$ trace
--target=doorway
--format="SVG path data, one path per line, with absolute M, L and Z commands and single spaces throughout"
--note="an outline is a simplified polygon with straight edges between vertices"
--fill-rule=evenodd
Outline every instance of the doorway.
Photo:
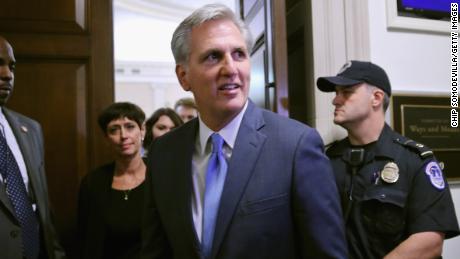
M 195 9 L 210 3 L 223 3 L 235 11 L 236 0 L 198 0 L 190 1 L 168 0 L 114 0 L 113 4 L 114 24 L 114 50 L 115 72 L 115 101 L 128 101 L 139 105 L 144 111 L 148 118 L 157 108 L 168 107 L 173 108 L 176 101 L 184 97 L 192 97 L 192 93 L 183 91 L 177 80 L 175 72 L 175 62 L 170 47 L 170 42 L 173 33 L 178 24 Z

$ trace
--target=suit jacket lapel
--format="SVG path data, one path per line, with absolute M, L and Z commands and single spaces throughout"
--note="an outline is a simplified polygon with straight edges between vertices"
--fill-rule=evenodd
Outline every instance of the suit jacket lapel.
M 215 231 L 213 245 L 212 257 L 215 257 L 219 249 L 229 225 L 250 178 L 266 138 L 266 136 L 258 131 L 258 130 L 264 126 L 264 121 L 260 109 L 256 107 L 250 100 L 238 132 L 236 141 L 232 152 L 232 156 L 229 162 L 227 175 L 222 193 Z
M 177 191 L 180 198 L 180 202 L 178 210 L 180 220 L 188 240 L 192 243 L 196 251 L 200 251 L 200 243 L 195 231 L 192 213 L 191 204 L 193 192 L 192 165 L 192 160 L 198 128 L 198 120 L 196 119 L 188 125 L 184 125 L 183 127 L 190 127 L 190 129 L 183 129 L 184 134 L 177 134 L 177 143 L 181 143 L 184 148 L 175 151 L 176 163 L 174 163 L 174 169 L 166 173 L 174 173 L 175 175 L 169 179 L 174 179 L 172 189 Z
M 2 183 L 0 183 L 0 203 L 2 203 L 6 208 L 9 212 L 11 214 L 12 218 L 15 218 L 15 215 L 14 208 L 13 208 L 8 196 L 6 192 L 6 186 Z

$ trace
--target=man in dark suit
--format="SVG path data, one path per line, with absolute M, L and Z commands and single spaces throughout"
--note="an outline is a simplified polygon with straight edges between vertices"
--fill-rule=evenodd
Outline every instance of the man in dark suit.
M 58 241 L 52 224 L 48 201 L 47 186 L 44 169 L 44 158 L 43 141 L 41 127 L 37 122 L 4 107 L 12 92 L 14 83 L 15 60 L 12 47 L 4 38 L 0 36 L 0 145 L 0 228 L 0 258 L 16 259 L 25 258 L 29 259 L 44 258 L 65 258 L 64 253 Z
M 174 33 L 171 46 L 176 60 L 176 74 L 184 90 L 193 92 L 198 107 L 199 117 L 157 140 L 149 151 L 147 185 L 143 232 L 143 258 L 230 258 L 234 259 L 259 258 L 346 258 L 347 254 L 340 204 L 329 161 L 324 154 L 321 138 L 315 130 L 297 122 L 256 107 L 248 98 L 250 75 L 249 53 L 252 42 L 244 23 L 227 7 L 220 5 L 207 5 L 197 10 L 180 24 Z

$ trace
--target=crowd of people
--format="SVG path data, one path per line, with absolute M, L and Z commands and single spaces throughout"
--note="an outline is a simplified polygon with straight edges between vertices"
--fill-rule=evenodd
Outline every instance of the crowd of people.
M 258 107 L 248 98 L 250 83 L 250 56 L 253 40 L 244 22 L 227 7 L 217 3 L 199 8 L 181 22 L 172 36 L 171 46 L 176 64 L 176 74 L 182 88 L 195 97 L 181 99 L 172 108 L 159 108 L 147 119 L 141 108 L 129 102 L 115 102 L 99 113 L 98 124 L 115 160 L 96 168 L 81 180 L 78 204 L 79 258 L 390 258 L 440 258 L 444 240 L 460 234 L 459 228 L 448 183 L 432 150 L 395 132 L 385 121 L 385 114 L 392 93 L 390 81 L 384 69 L 370 62 L 353 60 L 346 63 L 336 76 L 319 77 L 316 83 L 319 90 L 334 93 L 334 123 L 346 129 L 348 136 L 331 144 L 326 152 L 318 130 Z M 54 229 L 49 208 L 44 170 L 42 132 L 38 123 L 5 107 L 14 85 L 14 71 L 16 64 L 12 47 L 5 38 L 0 37 L 0 212 L 0 257 L 5 258 L 66 258 Z

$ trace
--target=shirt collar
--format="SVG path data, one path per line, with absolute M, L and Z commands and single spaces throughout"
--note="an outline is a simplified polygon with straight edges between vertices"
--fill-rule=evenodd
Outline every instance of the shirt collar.
M 379 138 L 375 147 L 374 152 L 375 156 L 387 157 L 390 158 L 394 159 L 396 154 L 395 155 L 395 151 L 393 147 L 394 146 L 389 143 L 393 143 L 394 139 L 394 133 L 393 131 L 388 124 L 385 123 L 384 127 Z
M 246 102 L 242 109 L 237 116 L 230 121 L 224 128 L 217 132 L 224 140 L 227 145 L 228 145 L 232 150 L 236 141 L 237 134 L 242 121 L 243 117 L 248 105 L 248 100 Z M 204 154 L 206 147 L 207 142 L 209 138 L 214 132 L 210 129 L 206 125 L 202 120 L 200 116 L 198 116 L 199 124 L 199 142 L 199 146 L 198 151 L 199 149 L 200 154 Z
M 4 108 L 0 107 L 0 125 L 1 123 L 2 127 L 0 127 L 0 133 L 2 133 L 4 135 L 7 133 L 2 131 L 5 130 L 3 127 L 7 127 L 8 123 L 4 114 L 3 113 L 3 109 Z
M 393 146 L 388 143 L 393 142 L 392 138 L 393 132 L 389 125 L 385 123 L 384 127 L 381 132 L 378 139 L 373 147 L 369 152 L 372 152 L 369 156 L 372 158 L 375 156 L 379 156 L 383 157 L 394 158 L 395 154 L 393 153 L 395 152 L 392 147 Z M 329 156 L 341 156 L 346 157 L 346 154 L 349 149 L 351 145 L 348 137 L 333 145 L 327 152 Z

